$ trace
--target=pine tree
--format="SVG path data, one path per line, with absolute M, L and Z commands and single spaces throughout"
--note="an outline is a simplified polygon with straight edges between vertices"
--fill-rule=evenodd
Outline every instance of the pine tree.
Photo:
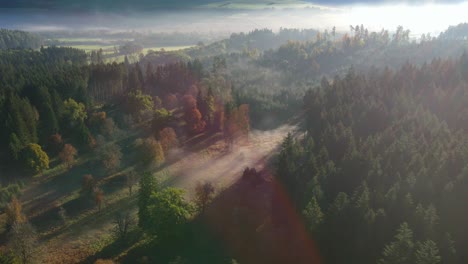
M 125 65 L 128 70 L 130 66 L 130 64 L 129 60 L 127 56 L 128 55 L 125 55 L 124 60 L 124 65 Z
M 456 263 L 457 261 L 457 252 L 455 248 L 455 243 L 450 233 L 446 233 L 442 241 L 441 246 L 441 251 L 442 263 L 447 264 L 452 263 Z
M 435 242 L 431 240 L 428 240 L 422 243 L 418 242 L 416 246 L 415 259 L 415 264 L 440 264 L 441 262 L 441 258 L 439 254 L 439 251 Z
M 312 232 L 316 232 L 317 231 L 319 226 L 323 223 L 324 219 L 324 215 L 315 197 L 313 197 L 307 205 L 305 209 L 304 209 L 302 213 L 306 221 L 308 229 Z
M 152 94 L 154 93 L 153 88 L 154 90 L 155 81 L 156 83 L 155 75 L 152 63 L 150 62 L 149 61 L 146 67 L 146 75 L 145 84 L 145 88 L 144 92 L 149 93 L 147 94 Z
M 206 96 L 205 100 L 206 110 L 205 119 L 209 127 L 210 126 L 211 127 L 212 126 L 214 121 L 215 105 L 215 99 L 211 85 L 208 90 L 207 96 Z
M 14 132 L 10 136 L 10 140 L 9 147 L 11 155 L 12 156 L 14 160 L 18 160 L 19 156 L 20 153 L 23 147 L 23 145 Z
M 5 113 L 7 114 L 5 125 L 5 129 L 8 134 L 6 135 L 10 135 L 14 133 L 21 143 L 25 145 L 29 143 L 37 143 L 37 124 L 38 116 L 37 112 L 34 107 L 32 107 L 28 100 L 19 98 L 17 95 L 14 94 L 7 97 Z
M 383 257 L 379 260 L 378 264 L 410 264 L 414 263 L 413 256 L 414 245 L 413 238 L 413 233 L 408 224 L 405 221 L 398 229 L 393 242 L 385 246 L 383 252 Z
M 36 97 L 37 102 L 35 103 L 38 109 L 40 116 L 39 123 L 39 127 L 42 140 L 45 140 L 50 136 L 57 132 L 58 132 L 59 128 L 58 121 L 55 113 L 52 106 L 52 101 L 51 96 L 47 88 L 47 87 L 42 86 L 36 90 L 36 94 L 37 93 Z

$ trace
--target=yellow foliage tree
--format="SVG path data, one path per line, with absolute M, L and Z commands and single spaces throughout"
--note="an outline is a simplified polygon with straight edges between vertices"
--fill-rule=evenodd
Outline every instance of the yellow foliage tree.
M 22 206 L 20 201 L 15 197 L 13 197 L 11 202 L 7 205 L 5 209 L 6 217 L 6 222 L 7 228 L 11 227 L 16 223 L 20 224 L 26 222 L 26 218 L 24 214 L 22 212 Z

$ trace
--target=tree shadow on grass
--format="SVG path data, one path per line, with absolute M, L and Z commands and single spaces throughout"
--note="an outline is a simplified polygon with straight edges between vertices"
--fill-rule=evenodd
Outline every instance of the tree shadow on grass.
M 99 187 L 103 190 L 105 195 L 107 196 L 117 192 L 121 190 L 126 187 L 126 183 L 127 179 L 125 173 L 119 173 L 114 176 L 110 177 L 109 177 L 100 182 Z
M 184 148 L 189 151 L 194 152 L 198 152 L 205 149 L 210 146 L 222 139 L 223 139 L 223 135 L 220 133 L 209 133 L 207 132 L 202 134 L 196 135 L 184 142 Z
M 37 213 L 30 215 L 30 221 L 40 233 L 49 231 L 54 229 L 59 229 L 63 221 L 59 215 L 60 207 L 63 207 L 66 213 L 66 216 L 71 219 L 75 219 L 79 217 L 83 214 L 97 210 L 92 194 L 86 195 L 80 194 L 75 198 L 64 203 L 60 206 L 55 202 L 58 199 L 67 197 L 67 193 L 60 197 L 55 194 L 58 194 L 54 192 L 52 193 L 48 193 L 42 197 L 33 201 L 34 204 L 43 204 L 41 207 L 36 209 Z M 98 185 L 104 192 L 104 196 L 110 196 L 125 188 L 126 182 L 125 173 L 121 171 L 101 180 Z M 73 183 L 81 186 L 82 175 L 79 182 Z M 113 204 L 108 207 L 112 208 Z M 125 200 L 126 198 L 120 200 Z
M 160 241 L 157 237 L 149 238 L 141 243 L 132 245 L 124 257 L 119 258 L 120 263 L 168 263 L 179 257 L 183 260 L 189 260 L 189 263 L 204 263 L 209 264 L 230 263 L 231 258 L 227 253 L 225 248 L 219 237 L 216 237 L 202 221 L 196 219 L 188 223 L 184 231 L 184 235 L 179 238 L 168 238 Z M 115 258 L 117 254 L 111 255 L 103 255 L 104 252 L 99 252 L 97 256 L 108 258 Z
M 76 165 L 67 171 L 64 172 L 59 175 L 49 178 L 39 183 L 35 188 L 34 193 L 30 193 L 31 199 L 27 204 L 30 211 L 34 211 L 41 210 L 49 205 L 54 201 L 68 195 L 81 187 L 81 183 L 83 175 L 91 173 L 94 169 L 95 164 L 90 161 L 86 161 L 86 162 Z
M 243 175 L 238 181 L 215 198 L 206 212 L 203 219 L 207 226 L 216 234 L 221 237 L 233 256 L 241 263 L 320 263 L 317 250 L 306 229 L 301 218 L 294 207 L 289 197 L 280 184 L 273 176 L 270 170 L 266 168 L 260 171 L 251 170 Z
M 129 208 L 135 208 L 137 200 L 137 196 L 132 196 L 123 198 L 113 203 L 103 207 L 99 212 L 95 205 L 91 205 L 88 203 L 84 202 L 78 198 L 69 202 L 63 206 L 69 212 L 68 217 L 72 219 L 82 215 L 86 215 L 78 220 L 62 227 L 48 234 L 43 238 L 47 240 L 66 233 L 71 237 L 76 237 L 83 231 L 89 229 L 88 227 L 98 230 L 110 222 L 116 214 L 124 210 L 129 210 Z M 75 209 L 79 212 L 74 212 Z
M 262 196 L 270 190 L 267 184 L 255 187 L 244 180 L 239 181 L 218 195 L 203 215 L 198 215 L 187 224 L 184 234 L 181 238 L 160 240 L 156 238 L 131 248 L 123 258 L 119 259 L 122 263 L 168 263 L 178 256 L 190 263 L 225 263 L 229 263 L 238 256 L 245 261 L 240 263 L 252 263 L 254 253 L 257 249 L 256 242 L 257 229 L 267 217 L 268 207 L 264 205 L 269 201 Z M 106 258 L 116 257 L 108 254 Z M 257 191 L 263 194 L 257 196 Z M 245 209 L 250 204 L 251 208 Z M 269 263 L 267 262 L 255 262 L 259 263 Z
M 122 263 L 167 263 L 179 256 L 190 263 L 230 263 L 231 259 L 235 259 L 242 263 L 271 263 L 275 264 L 292 263 L 306 264 L 320 263 L 317 249 L 305 228 L 300 217 L 293 206 L 288 196 L 282 187 L 272 176 L 267 168 L 261 171 L 245 174 L 234 184 L 220 193 L 203 214 L 198 216 L 187 225 L 187 229 L 181 239 L 154 241 L 138 245 L 129 250 L 125 256 L 120 259 Z M 148 262 L 139 262 L 144 256 Z
M 86 153 L 78 163 L 68 170 L 63 171 L 63 169 L 59 168 L 48 177 L 43 179 L 39 179 L 38 184 L 28 194 L 30 200 L 25 204 L 28 210 L 33 212 L 37 211 L 41 211 L 45 209 L 55 201 L 59 199 L 67 196 L 71 193 L 81 188 L 83 176 L 87 174 L 91 174 L 98 181 L 105 179 L 109 174 L 101 165 L 98 155 L 94 153 Z M 118 139 L 116 142 L 125 146 L 123 152 L 124 154 L 129 152 L 127 150 L 133 137 Z M 122 165 L 129 166 L 129 164 L 124 164 Z
M 75 198 L 66 202 L 59 207 L 57 201 L 68 196 L 81 188 L 83 176 L 89 171 L 87 166 L 81 165 L 85 167 L 74 167 L 69 171 L 67 176 L 55 177 L 42 185 L 50 184 L 50 186 L 36 188 L 50 188 L 49 191 L 43 189 L 43 194 L 27 204 L 27 209 L 30 213 L 30 221 L 40 233 L 61 225 L 62 220 L 59 215 L 60 207 L 64 208 L 68 218 L 76 218 L 87 211 L 91 210 L 95 210 L 96 205 L 94 203 L 92 194 L 83 196 L 82 194 Z M 125 187 L 126 179 L 124 173 L 118 172 L 106 178 L 103 177 L 95 179 L 99 181 L 99 186 L 104 192 L 106 196 L 112 195 Z M 103 172 L 101 175 L 105 175 Z
M 128 234 L 125 239 L 115 239 L 114 241 L 103 248 L 98 252 L 92 256 L 88 256 L 82 263 L 93 263 L 99 259 L 111 259 L 129 250 L 134 247 L 140 243 L 144 234 L 142 232 L 139 228 L 133 228 Z

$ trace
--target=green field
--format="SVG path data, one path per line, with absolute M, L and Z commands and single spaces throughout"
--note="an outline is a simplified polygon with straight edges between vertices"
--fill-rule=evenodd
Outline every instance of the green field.
M 88 53 L 102 49 L 105 56 L 105 61 L 110 63 L 115 62 L 119 63 L 124 61 L 125 55 L 114 55 L 114 47 L 119 47 L 116 45 L 105 45 L 107 44 L 99 45 L 95 45 L 97 44 L 92 45 L 88 44 L 68 45 L 64 44 L 58 46 L 66 47 L 70 47 L 84 50 Z M 181 46 L 162 46 L 148 47 L 143 49 L 142 53 L 146 55 L 150 50 L 155 51 L 160 51 L 163 49 L 166 51 L 173 51 L 182 50 L 194 47 L 194 45 L 183 45 Z M 82 41 L 84 42 L 93 40 L 94 41 L 97 39 L 85 39 L 77 38 L 75 39 L 66 39 L 65 43 L 66 42 L 74 43 Z M 60 39 L 61 42 L 65 39 Z M 138 56 L 136 56 L 135 60 Z
M 194 45 L 189 45 L 187 46 L 168 46 L 156 47 L 144 48 L 143 50 L 143 54 L 147 54 L 149 50 L 157 51 L 161 51 L 159 50 L 164 49 L 166 51 L 174 51 L 186 49 L 194 47 Z
M 69 47 L 85 50 L 87 52 L 96 51 L 102 48 L 105 54 L 111 52 L 108 50 L 112 49 L 112 50 L 117 46 L 111 45 L 88 45 L 85 44 L 81 45 L 59 45 Z M 174 51 L 191 48 L 195 46 L 193 45 L 186 45 L 184 46 L 161 46 L 144 48 L 142 53 L 145 54 L 149 51 L 151 50 L 156 51 L 161 51 L 159 50 L 163 49 L 166 51 Z
M 105 41 L 101 38 L 58 38 L 55 40 L 62 42 L 103 42 Z
M 85 44 L 81 45 L 60 45 L 62 46 L 66 46 L 79 49 L 85 50 L 86 52 L 90 52 L 90 51 L 102 49 L 105 50 L 109 49 L 113 49 L 115 47 L 112 45 L 88 45 Z

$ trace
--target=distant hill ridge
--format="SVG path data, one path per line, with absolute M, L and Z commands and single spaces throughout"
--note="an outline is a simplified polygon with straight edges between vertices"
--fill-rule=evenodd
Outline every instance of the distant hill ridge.
M 39 48 L 43 42 L 42 38 L 36 34 L 18 30 L 0 29 L 0 50 L 5 49 L 13 49 L 20 48 L 35 49 Z

